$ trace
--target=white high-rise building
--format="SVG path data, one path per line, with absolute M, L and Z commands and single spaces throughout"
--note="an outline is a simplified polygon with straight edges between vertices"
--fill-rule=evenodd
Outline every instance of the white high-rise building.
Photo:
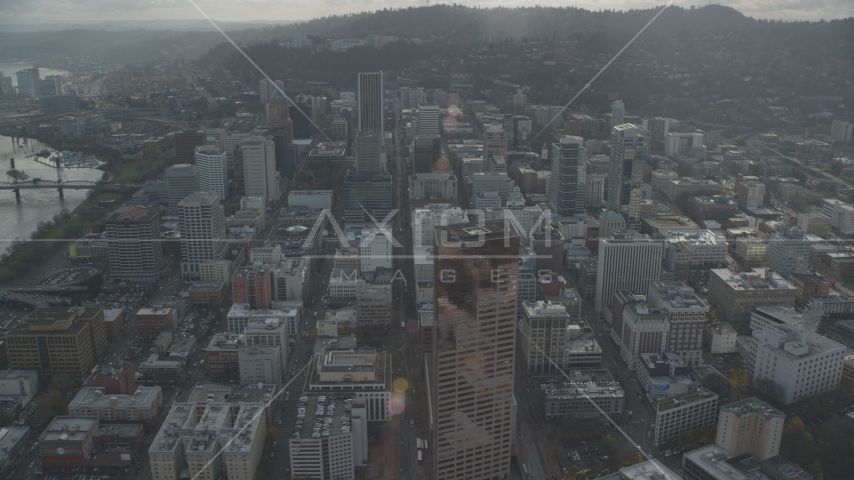
M 586 182 L 585 207 L 590 209 L 601 208 L 605 206 L 605 199 L 604 195 L 605 189 L 605 175 L 599 174 L 591 174 L 586 176 Z
M 549 180 L 549 196 L 551 207 L 557 215 L 566 216 L 584 212 L 586 180 L 586 162 L 587 158 L 583 137 L 564 135 L 559 142 L 552 145 L 551 174 Z
M 489 173 L 477 173 L 471 176 L 471 193 L 473 199 L 481 194 L 488 192 L 496 192 L 500 202 L 499 206 L 506 203 L 513 192 L 515 186 L 514 182 L 507 174 Z
M 700 148 L 703 144 L 703 135 L 700 133 L 667 133 L 664 138 L 665 146 L 665 155 L 668 156 L 686 155 L 689 148 Z
M 832 142 L 850 142 L 854 133 L 854 124 L 838 120 L 834 120 L 832 124 L 831 133 Z
M 604 309 L 612 304 L 614 295 L 618 290 L 633 290 L 639 294 L 645 294 L 651 282 L 657 282 L 660 278 L 663 253 L 663 243 L 652 239 L 648 236 L 629 232 L 616 232 L 610 237 L 599 239 L 597 282 L 595 307 L 597 314 L 602 315 Z
M 373 272 L 380 268 L 390 269 L 392 266 L 392 253 L 393 249 L 392 234 L 390 230 L 371 227 L 361 229 L 360 255 L 361 267 L 361 272 Z
M 421 173 L 409 176 L 409 194 L 410 198 L 418 198 L 420 199 L 457 197 L 457 177 L 451 172 L 436 172 L 432 173 Z
M 359 132 L 356 137 L 355 141 L 356 159 L 356 170 L 360 173 L 381 173 L 386 171 L 385 161 L 382 150 L 382 140 L 379 133 L 375 132 Z
M 808 265 L 811 241 L 805 238 L 804 232 L 799 227 L 791 226 L 786 226 L 779 235 L 774 235 L 769 238 L 767 253 L 767 262 L 769 267 L 786 279 L 792 272 L 803 272 L 808 270 Z
M 195 164 L 198 171 L 199 185 L 199 190 L 204 191 L 208 191 L 216 193 L 222 202 L 228 197 L 228 167 L 225 152 L 217 146 L 206 145 L 195 148 Z
M 279 197 L 279 174 L 276 170 L 274 140 L 269 136 L 263 135 L 248 139 L 241 143 L 242 158 L 244 181 L 244 196 L 262 197 L 269 201 L 276 201 Z
M 358 106 L 359 113 L 358 130 L 361 132 L 378 132 L 382 142 L 384 134 L 383 83 L 383 72 L 367 73 L 359 72 L 357 82 Z
M 226 248 L 224 210 L 217 195 L 212 192 L 194 192 L 179 202 L 180 213 L 182 266 L 182 277 L 190 279 L 200 278 L 200 264 L 205 261 L 220 259 Z
M 440 135 L 439 120 L 439 107 L 435 105 L 421 105 L 418 109 L 418 113 L 416 131 L 416 136 L 421 136 Z
M 767 380 L 776 384 L 778 400 L 786 405 L 835 389 L 841 381 L 844 360 L 845 346 L 823 336 L 786 324 L 780 324 L 776 326 L 766 326 L 761 330 L 753 332 L 748 360 L 748 369 L 755 383 L 761 380 Z
M 611 121 L 612 131 L 616 126 L 624 124 L 625 108 L 624 104 L 621 100 L 617 100 L 612 103 Z

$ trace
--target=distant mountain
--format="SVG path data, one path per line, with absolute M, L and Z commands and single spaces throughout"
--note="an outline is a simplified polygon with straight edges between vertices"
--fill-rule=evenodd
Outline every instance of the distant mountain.
M 429 6 L 330 16 L 289 24 L 263 22 L 259 23 L 224 23 L 223 27 L 237 43 L 246 44 L 287 42 L 294 33 L 303 33 L 323 38 L 363 38 L 370 34 L 392 35 L 403 38 L 418 38 L 435 45 L 458 45 L 463 49 L 511 39 L 532 38 L 585 39 L 589 51 L 613 52 L 624 44 L 657 13 L 658 9 L 593 12 L 577 8 L 540 7 L 479 9 L 456 5 Z M 119 22 L 109 24 L 69 25 L 69 29 L 57 30 L 62 25 L 46 26 L 40 32 L 8 31 L 9 25 L 0 27 L 0 61 L 25 61 L 38 62 L 46 66 L 68 67 L 81 60 L 105 64 L 135 64 L 183 59 L 199 59 L 208 54 L 220 59 L 232 48 L 213 48 L 224 43 L 224 38 L 204 21 L 172 20 Z M 790 46 L 795 50 L 820 41 L 813 36 L 851 41 L 854 36 L 853 19 L 824 22 L 777 22 L 752 19 L 731 8 L 717 5 L 708 5 L 701 8 L 669 7 L 643 36 L 665 39 L 687 34 L 696 39 L 713 39 L 728 36 L 751 37 L 761 33 L 771 35 L 779 48 Z
M 70 30 L 91 30 L 114 31 L 124 31 L 141 29 L 152 30 L 201 31 L 215 31 L 214 27 L 206 20 L 192 19 L 157 19 L 150 20 L 80 23 L 75 24 L 67 23 L 25 24 L 0 24 L 0 32 L 54 32 Z M 245 22 L 215 21 L 224 30 L 238 30 L 268 25 L 296 23 L 291 21 L 268 21 L 260 20 Z

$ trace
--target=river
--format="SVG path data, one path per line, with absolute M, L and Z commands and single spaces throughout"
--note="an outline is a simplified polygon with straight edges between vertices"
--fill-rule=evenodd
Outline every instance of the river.
M 0 62 L 0 73 L 7 77 L 11 77 L 12 79 L 13 86 L 17 86 L 17 78 L 15 74 L 17 72 L 24 69 L 33 67 L 32 63 L 25 62 L 9 63 L 4 63 Z M 40 78 L 44 79 L 46 76 L 53 75 L 60 75 L 64 76 L 69 74 L 70 72 L 39 67 Z
M 86 199 L 89 190 L 64 190 L 64 199 L 60 199 L 57 191 L 52 189 L 40 189 L 36 190 L 21 190 L 21 203 L 16 202 L 14 192 L 0 189 L 0 252 L 4 251 L 12 241 L 18 238 L 28 239 L 30 235 L 36 228 L 39 221 L 50 219 L 64 208 L 72 211 Z M 41 178 L 47 180 L 56 180 L 56 170 L 24 156 L 34 149 L 36 152 L 49 147 L 33 139 L 19 139 L 17 140 L 24 145 L 23 149 L 9 137 L 0 135 L 0 181 L 9 182 L 13 179 L 5 173 L 10 169 L 10 157 L 15 159 L 16 169 L 24 171 L 30 178 Z M 89 169 L 62 169 L 63 180 L 86 180 L 97 181 L 103 175 L 103 171 L 93 168 Z

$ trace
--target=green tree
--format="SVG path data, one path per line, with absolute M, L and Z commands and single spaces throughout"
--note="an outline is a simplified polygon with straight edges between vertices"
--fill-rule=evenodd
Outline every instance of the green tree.
M 617 442 L 615 438 L 609 434 L 606 434 L 604 438 L 604 446 L 606 455 L 610 456 L 614 456 L 618 453 L 618 449 Z
M 843 169 L 843 165 L 842 162 L 833 160 L 830 164 L 830 170 L 831 174 L 837 177 L 841 175 Z
M 810 461 L 814 459 L 813 450 L 815 444 L 813 436 L 806 430 L 803 420 L 796 416 L 791 419 L 784 429 L 781 441 L 781 450 L 786 453 L 786 457 L 791 460 L 799 462 L 805 465 Z
M 751 378 L 748 372 L 743 369 L 739 369 L 741 370 L 736 371 L 730 379 L 730 383 L 738 398 L 740 399 L 745 391 L 750 387 L 751 383 Z
M 50 389 L 59 391 L 61 395 L 66 395 L 71 392 L 72 392 L 77 388 L 77 384 L 67 374 L 60 375 L 54 376 L 51 382 Z
M 267 436 L 271 439 L 275 441 L 279 438 L 280 434 L 279 430 L 275 427 L 274 426 L 270 426 L 267 430 Z

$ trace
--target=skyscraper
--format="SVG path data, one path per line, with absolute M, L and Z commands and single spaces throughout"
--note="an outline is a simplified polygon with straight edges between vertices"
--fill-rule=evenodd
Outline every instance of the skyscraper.
M 269 201 L 276 201 L 279 197 L 279 174 L 276 170 L 275 147 L 273 138 L 269 135 L 262 135 L 248 139 L 241 144 L 244 185 L 244 196 L 262 197 Z
M 16 72 L 18 87 L 18 96 L 22 98 L 32 98 L 38 96 L 40 84 L 40 74 L 38 68 L 28 68 Z
M 160 240 L 160 221 L 161 215 L 157 209 L 145 209 L 137 207 L 122 207 L 111 214 L 105 221 L 106 234 L 108 243 L 110 266 L 110 276 L 115 279 L 138 281 L 155 281 L 161 273 L 165 263 Z
M 345 179 L 343 188 L 344 204 L 344 219 L 349 224 L 372 224 L 371 215 L 375 218 L 377 222 L 382 222 L 392 209 L 392 187 L 391 176 L 387 173 L 359 173 L 349 172 Z
M 293 142 L 293 124 L 290 118 L 289 111 L 290 106 L 288 101 L 282 93 L 277 90 L 273 94 L 271 99 L 266 106 L 267 118 L 267 128 L 281 130 L 286 132 L 289 144 Z
M 649 236 L 622 231 L 614 233 L 611 237 L 599 238 L 597 282 L 595 307 L 597 314 L 601 315 L 603 308 L 611 305 L 615 292 L 623 290 L 633 290 L 639 294 L 645 294 L 651 282 L 659 282 L 661 270 L 661 261 L 663 254 L 663 242 L 652 240 Z
M 280 80 L 276 80 L 275 83 L 271 83 L 270 81 L 265 78 L 260 80 L 259 88 L 260 98 L 260 102 L 262 106 L 266 106 L 268 102 L 273 98 L 274 92 L 278 91 L 277 86 L 283 90 L 284 88 L 284 82 Z
M 433 166 L 441 154 L 441 137 L 436 134 L 431 136 L 416 136 L 414 142 L 413 148 L 414 152 L 413 169 L 414 173 L 428 173 L 432 172 Z
M 382 151 L 382 141 L 378 132 L 359 132 L 356 137 L 356 168 L 359 173 L 380 173 L 385 171 L 385 164 Z
M 440 135 L 439 124 L 439 107 L 435 105 L 421 105 L 418 109 L 418 113 L 416 129 L 416 135 Z
M 624 123 L 625 111 L 624 103 L 620 100 L 616 100 L 612 105 L 611 120 L 611 125 L 612 129 L 619 125 L 621 125 Z
M 648 156 L 648 133 L 644 129 L 631 124 L 622 124 L 615 127 L 612 131 L 612 140 L 611 155 L 608 185 L 608 195 L 607 208 L 620 213 L 622 205 L 630 205 L 629 214 L 630 219 L 637 216 L 637 210 L 639 206 L 643 164 Z M 630 207 L 634 206 L 634 210 Z
M 169 213 L 176 216 L 180 214 L 179 202 L 192 193 L 199 190 L 199 178 L 197 169 L 195 165 L 186 164 L 177 164 L 167 169 L 165 175 L 166 179 Z
M 195 279 L 200 278 L 199 264 L 208 260 L 219 260 L 226 247 L 224 210 L 217 195 L 212 192 L 194 192 L 179 202 L 180 214 L 182 270 L 182 278 Z
M 382 141 L 384 131 L 383 98 L 383 72 L 368 73 L 360 72 L 358 76 L 358 83 L 357 87 L 358 97 L 359 119 L 358 129 L 362 132 L 378 132 Z
M 507 156 L 507 142 L 506 133 L 500 125 L 492 124 L 486 130 L 483 139 L 484 168 L 487 169 L 487 164 L 493 155 L 499 155 L 506 160 Z
M 435 291 L 436 332 L 428 368 L 428 377 L 433 426 L 432 449 L 434 478 L 440 480 L 504 478 L 509 475 L 512 443 L 514 439 L 515 405 L 513 394 L 519 246 L 519 235 L 513 226 L 500 221 L 489 221 L 482 225 L 472 223 L 436 228 Z
M 175 157 L 176 164 L 192 164 L 195 159 L 195 147 L 207 145 L 207 135 L 205 130 L 183 130 L 175 133 L 174 137 Z
M 586 187 L 586 151 L 582 137 L 564 135 L 559 142 L 552 145 L 551 175 L 549 181 L 549 196 L 552 209 L 559 215 L 571 215 L 584 212 Z
M 213 192 L 217 194 L 222 202 L 228 197 L 228 170 L 225 151 L 215 146 L 206 145 L 195 148 L 195 162 L 198 173 L 199 185 L 199 190 Z

